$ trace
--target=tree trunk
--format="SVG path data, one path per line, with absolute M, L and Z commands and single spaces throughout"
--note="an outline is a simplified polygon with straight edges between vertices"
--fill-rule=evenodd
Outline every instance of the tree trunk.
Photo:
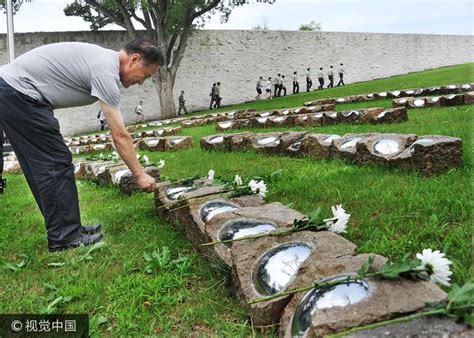
M 172 118 L 176 117 L 176 108 L 173 95 L 173 90 L 175 79 L 171 69 L 167 67 L 163 66 L 159 68 L 157 76 L 153 78 L 157 93 L 159 97 L 161 114 L 160 113 L 162 119 Z

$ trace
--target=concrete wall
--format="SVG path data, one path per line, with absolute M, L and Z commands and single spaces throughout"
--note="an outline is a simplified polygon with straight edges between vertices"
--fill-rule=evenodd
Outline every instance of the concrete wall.
M 185 56 L 178 72 L 175 87 L 175 101 L 181 90 L 185 90 L 188 109 L 192 111 L 208 107 L 210 89 L 213 82 L 221 81 L 221 94 L 224 105 L 250 100 L 255 96 L 255 84 L 258 77 L 276 76 L 276 72 L 287 75 L 287 87 L 291 89 L 291 74 L 296 70 L 301 75 L 300 90 L 305 88 L 303 75 L 307 67 L 313 68 L 313 78 L 317 68 L 322 67 L 326 69 L 332 64 L 336 67 L 340 62 L 344 63 L 346 71 L 346 83 L 357 82 L 443 66 L 474 62 L 474 36 L 443 35 L 353 33 L 286 31 L 216 31 L 208 30 L 197 32 L 189 41 Z M 112 49 L 119 49 L 129 38 L 126 32 L 112 31 L 101 32 L 79 32 L 25 33 L 16 35 L 16 50 L 18 55 L 43 44 L 65 41 L 81 41 L 93 43 Z M 160 118 L 158 100 L 152 83 L 149 81 L 143 85 L 125 90 L 121 107 L 126 123 L 134 120 L 133 110 L 140 98 L 144 100 L 146 119 Z M 96 118 L 98 105 L 94 104 L 89 106 L 57 110 L 56 115 L 60 122 L 62 130 L 65 135 L 96 129 L 98 124 Z M 6 63 L 8 59 L 5 35 L 0 35 L 0 64 Z

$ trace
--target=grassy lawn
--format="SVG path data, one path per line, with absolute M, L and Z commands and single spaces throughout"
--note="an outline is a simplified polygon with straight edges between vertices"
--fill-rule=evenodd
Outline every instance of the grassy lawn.
M 89 313 L 92 335 L 126 336 L 143 335 L 182 336 L 197 335 L 248 336 L 253 334 L 252 326 L 232 294 L 226 268 L 205 261 L 171 226 L 160 221 L 154 214 L 152 195 L 136 194 L 130 197 L 121 196 L 117 189 L 99 187 L 94 184 L 78 181 L 83 224 L 102 222 L 106 245 L 91 251 L 86 248 L 55 254 L 47 253 L 46 236 L 42 218 L 23 177 L 19 175 L 9 175 L 6 193 L 0 197 L 0 313 Z M 472 187 L 471 170 L 473 163 L 472 124 L 473 106 L 409 110 L 409 122 L 390 125 L 341 125 L 319 128 L 291 128 L 321 133 L 338 133 L 387 132 L 448 135 L 463 138 L 464 166 L 437 177 L 423 178 L 412 172 L 399 171 L 375 166 L 358 166 L 335 160 L 316 161 L 306 158 L 293 158 L 261 155 L 253 152 L 239 153 L 204 152 L 199 149 L 199 138 L 216 133 L 214 125 L 185 129 L 182 134 L 193 136 L 193 149 L 172 153 L 146 153 L 153 160 L 165 159 L 167 165 L 162 172 L 164 178 L 176 179 L 205 174 L 212 168 L 222 177 L 265 175 L 281 169 L 282 173 L 278 180 L 268 183 L 268 202 L 279 201 L 306 214 L 320 206 L 324 216 L 329 216 L 331 205 L 342 203 L 352 216 L 346 237 L 358 246 L 357 253 L 377 253 L 395 259 L 429 248 L 443 250 L 453 262 L 454 282 L 462 283 L 469 278 L 472 271 Z M 259 110 L 298 106 L 304 101 L 317 98 L 455 83 L 473 82 L 474 64 L 444 68 L 326 90 L 225 108 L 220 111 L 255 107 Z M 359 107 L 390 106 L 390 100 L 337 106 L 339 111 Z M 144 254 L 154 254 L 152 261 L 144 260 Z M 48 307 L 56 299 L 56 305 Z

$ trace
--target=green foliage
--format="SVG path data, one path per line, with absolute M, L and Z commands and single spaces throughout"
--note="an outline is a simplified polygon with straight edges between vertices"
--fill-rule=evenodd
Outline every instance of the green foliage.
M 311 23 L 305 24 L 301 24 L 299 28 L 299 30 L 304 31 L 320 31 L 321 29 L 321 23 L 314 21 L 309 22 Z

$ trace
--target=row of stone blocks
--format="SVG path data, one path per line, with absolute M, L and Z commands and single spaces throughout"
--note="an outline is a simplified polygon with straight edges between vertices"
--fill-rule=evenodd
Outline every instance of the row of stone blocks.
M 347 134 L 342 136 L 331 134 L 321 134 L 302 132 L 290 132 L 256 133 L 245 132 L 236 134 L 220 134 L 203 137 L 200 141 L 200 145 L 203 150 L 216 150 L 233 152 L 254 150 L 269 154 L 273 154 L 293 156 L 308 156 L 314 159 L 329 158 L 337 158 L 344 159 L 357 164 L 379 164 L 407 170 L 418 170 L 424 177 L 442 173 L 462 165 L 462 140 L 458 138 L 435 135 L 418 136 L 413 134 L 389 134 L 379 133 L 357 134 Z
M 461 105 L 470 105 L 474 104 L 474 91 L 472 91 L 462 94 L 452 94 L 443 96 L 421 97 L 408 97 L 400 98 L 392 100 L 392 106 L 395 107 L 418 108 L 433 107 L 456 106 Z
M 328 231 L 314 232 L 306 231 L 278 237 L 268 236 L 252 240 L 245 240 L 226 245 L 200 246 L 207 242 L 230 239 L 291 227 L 295 219 L 302 219 L 304 215 L 279 203 L 266 204 L 257 196 L 231 197 L 231 193 L 223 186 L 212 186 L 204 179 L 183 183 L 160 182 L 155 195 L 155 207 L 157 215 L 164 221 L 169 222 L 185 235 L 187 239 L 212 261 L 216 260 L 231 267 L 235 294 L 250 316 L 254 325 L 261 326 L 280 324 L 280 337 L 304 336 L 322 336 L 366 324 L 377 322 L 422 310 L 430 304 L 446 301 L 446 294 L 431 282 L 402 280 L 390 282 L 373 278 L 339 286 L 328 290 L 318 290 L 286 296 L 263 302 L 251 304 L 256 299 L 272 295 L 279 292 L 354 274 L 368 258 L 368 254 L 356 255 L 356 245 L 338 235 Z M 375 269 L 380 268 L 387 259 L 377 254 L 375 258 Z
M 449 85 L 423 88 L 400 90 L 377 92 L 378 93 L 361 94 L 344 97 L 326 99 L 310 101 L 304 103 L 305 106 L 330 103 L 342 104 L 347 103 L 354 103 L 378 100 L 381 99 L 391 99 L 407 97 L 429 96 L 434 95 L 447 95 L 468 92 L 474 89 L 474 84 L 464 84 L 460 85 L 454 84 Z
M 319 127 L 343 123 L 366 124 L 395 123 L 403 122 L 408 120 L 407 112 L 405 108 L 369 108 L 367 109 L 353 110 L 342 112 L 327 111 L 319 112 L 313 112 L 307 113 L 308 109 L 300 109 L 305 112 L 295 115 L 283 115 L 266 113 L 265 115 L 248 119 L 238 119 L 219 122 L 216 123 L 216 131 L 222 131 L 236 129 L 259 128 L 287 127 L 304 126 Z
M 111 133 L 104 134 L 88 135 L 79 136 L 75 137 L 65 138 L 65 144 L 69 147 L 74 146 L 78 146 L 109 143 L 113 141 Z M 145 137 L 162 136 L 173 136 L 178 134 L 182 131 L 180 127 L 176 127 L 174 128 L 168 128 L 131 133 L 132 139 L 137 139 Z
M 170 136 L 168 137 L 150 137 L 135 139 L 133 141 L 136 148 L 143 149 L 151 151 L 173 151 L 187 149 L 191 148 L 192 144 L 192 136 Z M 100 151 L 109 151 L 114 149 L 114 143 L 103 143 L 105 144 L 85 145 L 86 146 L 69 147 L 70 151 L 74 154 L 79 154 L 90 153 Z
M 77 161 L 74 165 L 74 174 L 77 179 L 92 181 L 103 186 L 116 186 L 124 193 L 128 195 L 135 191 L 138 191 L 138 186 L 133 175 L 124 162 L 104 161 Z M 143 169 L 147 174 L 159 181 L 160 177 L 160 170 L 153 166 L 148 166 Z

